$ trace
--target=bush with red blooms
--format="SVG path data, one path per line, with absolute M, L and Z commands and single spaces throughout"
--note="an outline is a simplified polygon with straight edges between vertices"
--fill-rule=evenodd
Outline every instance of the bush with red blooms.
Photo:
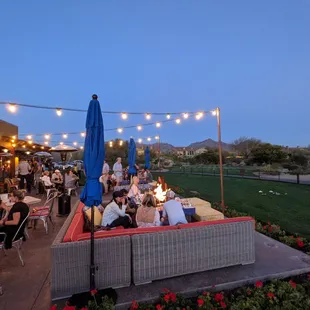
M 289 246 L 304 252 L 310 256 L 310 241 L 296 234 L 289 233 L 282 229 L 277 225 L 269 223 L 271 222 L 266 223 L 256 220 L 255 230 L 259 232 L 281 242 Z M 229 218 L 244 216 L 248 216 L 248 214 L 242 213 L 230 208 L 227 205 L 225 208 L 224 215 Z M 220 204 L 215 202 L 212 206 L 213 208 L 222 212 L 222 208 Z
M 261 281 L 257 281 L 254 286 L 242 288 L 231 292 L 204 292 L 196 298 L 190 299 L 183 298 L 180 294 L 176 294 L 167 289 L 164 290 L 160 298 L 160 302 L 151 305 L 135 302 L 134 300 L 129 310 L 197 310 L 218 310 L 222 309 L 239 310 L 249 310 L 253 309 L 258 310 L 279 310 L 310 309 L 310 274 L 307 279 L 299 278 L 295 281 L 291 280 L 287 281 L 276 280 L 265 284 Z

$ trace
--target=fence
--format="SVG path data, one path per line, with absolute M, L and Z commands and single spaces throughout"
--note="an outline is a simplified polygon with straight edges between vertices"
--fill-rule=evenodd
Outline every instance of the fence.
M 293 183 L 300 184 L 310 184 L 310 175 L 290 174 L 285 174 L 280 172 L 276 172 L 268 173 L 260 170 L 256 168 L 245 168 L 227 167 L 223 167 L 223 173 L 224 177 L 229 177 L 249 179 L 264 180 L 283 182 Z M 168 172 L 178 174 L 187 174 L 211 176 L 220 176 L 220 170 L 218 166 L 183 166 L 181 167 L 174 167 Z

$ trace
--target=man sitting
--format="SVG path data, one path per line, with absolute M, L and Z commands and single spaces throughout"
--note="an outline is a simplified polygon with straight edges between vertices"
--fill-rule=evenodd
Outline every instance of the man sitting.
M 52 183 L 49 175 L 49 171 L 44 171 L 43 176 L 39 178 L 41 179 L 41 180 L 44 184 L 46 189 L 49 189 L 53 187 L 53 183 Z
M 167 197 L 167 201 L 163 206 L 163 210 L 161 222 L 162 220 L 164 226 L 165 225 L 169 225 L 171 226 L 181 224 L 185 224 L 189 223 L 187 221 L 184 213 L 182 204 L 174 199 L 176 194 L 172 191 L 168 191 L 166 197 Z

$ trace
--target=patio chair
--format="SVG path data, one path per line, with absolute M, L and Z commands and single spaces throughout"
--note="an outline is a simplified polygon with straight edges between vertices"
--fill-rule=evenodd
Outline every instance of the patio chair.
M 36 226 L 36 221 L 39 220 L 43 221 L 44 226 L 46 234 L 48 234 L 48 221 L 49 219 L 51 223 L 54 228 L 54 224 L 52 220 L 52 214 L 54 202 L 55 198 L 59 195 L 57 191 L 51 191 L 44 204 L 44 206 L 35 207 L 33 208 L 33 212 L 30 214 L 29 219 L 30 221 L 34 221 L 34 229 Z
M 21 249 L 23 242 L 24 236 L 23 236 L 18 239 L 16 239 L 17 236 L 21 229 L 25 230 L 25 224 L 27 221 L 30 214 L 30 212 L 29 212 L 25 219 L 22 222 L 12 240 L 12 248 L 14 248 L 16 249 L 20 260 L 23 267 L 25 264 L 23 258 L 21 254 Z M 4 255 L 6 255 L 6 251 L 5 246 L 6 235 L 4 232 L 0 232 L 0 235 L 4 235 L 4 241 L 0 243 L 0 249 L 2 249 L 4 253 Z
M 12 180 L 8 178 L 6 178 L 4 182 L 4 186 L 7 188 L 7 192 L 9 192 L 9 193 L 15 190 L 18 190 L 18 185 L 14 184 Z
M 43 183 L 45 182 L 40 181 L 44 189 L 44 191 L 46 194 L 47 198 L 49 197 L 51 192 L 57 192 L 57 189 L 53 187 L 51 188 L 46 188 L 45 184 Z

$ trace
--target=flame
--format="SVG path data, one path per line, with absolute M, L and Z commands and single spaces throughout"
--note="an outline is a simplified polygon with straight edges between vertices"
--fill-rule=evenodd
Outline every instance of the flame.
M 162 186 L 162 184 L 157 184 L 157 186 L 154 190 L 155 195 L 156 199 L 160 202 L 164 202 L 166 200 L 166 196 L 167 192 L 171 189 L 167 189 L 166 191 L 163 191 Z

